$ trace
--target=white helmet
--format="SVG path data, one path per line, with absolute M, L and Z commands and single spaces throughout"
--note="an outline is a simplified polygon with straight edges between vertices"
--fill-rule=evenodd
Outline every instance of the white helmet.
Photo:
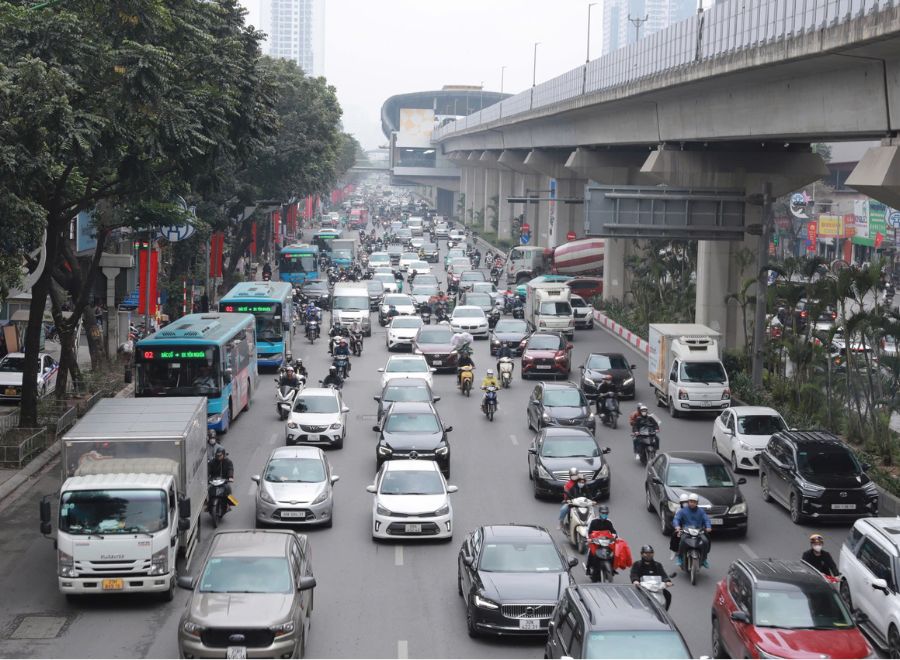
M 490 377 L 494 375 L 494 373 L 492 369 L 488 369 L 486 373 L 487 377 Z
M 699 496 L 695 493 L 689 493 L 687 497 L 688 502 L 692 502 L 691 501 L 700 503 L 699 502 Z

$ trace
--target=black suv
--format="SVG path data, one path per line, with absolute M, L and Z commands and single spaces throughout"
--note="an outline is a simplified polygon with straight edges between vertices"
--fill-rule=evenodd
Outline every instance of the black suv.
M 580 388 L 572 382 L 558 383 L 550 383 L 540 382 L 534 389 L 527 405 L 526 416 L 529 428 L 537 431 L 548 426 L 580 426 L 588 428 L 591 432 L 595 431 L 596 424 L 595 415 L 590 409 L 590 405 Z
M 606 584 L 572 585 L 566 589 L 557 606 L 549 626 L 549 631 L 544 658 L 594 658 L 599 657 L 688 658 L 692 656 L 682 635 L 663 607 L 643 589 L 630 585 L 604 583 Z
M 877 516 L 879 495 L 876 486 L 864 472 L 869 466 L 860 463 L 851 450 L 833 434 L 821 431 L 786 431 L 775 432 L 759 457 L 759 473 L 763 499 L 767 501 L 775 500 L 789 509 L 792 522 L 799 524 L 808 518 L 823 520 L 845 520 L 868 516 Z

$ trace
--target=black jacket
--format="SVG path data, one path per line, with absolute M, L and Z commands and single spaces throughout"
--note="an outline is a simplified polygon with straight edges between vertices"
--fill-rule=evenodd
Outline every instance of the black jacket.
M 630 580 L 639 582 L 642 576 L 660 576 L 664 583 L 669 581 L 669 577 L 661 563 L 654 560 L 648 562 L 641 559 L 632 565 L 630 572 Z
M 300 379 L 295 375 L 291 378 L 284 374 L 279 380 L 279 386 L 287 386 L 295 388 L 299 388 L 301 385 Z
M 330 374 L 324 378 L 322 383 L 324 387 L 334 386 L 340 389 L 343 384 L 343 379 L 336 375 Z
M 594 518 L 591 522 L 588 529 L 588 538 L 593 531 L 606 531 L 617 535 L 616 529 L 609 519 Z
M 823 550 L 817 555 L 811 548 L 802 554 L 802 560 L 808 563 L 821 573 L 832 576 L 839 576 L 839 570 L 832 557 L 827 551 Z
M 208 474 L 210 479 L 215 478 L 234 479 L 234 469 L 232 461 L 226 457 L 220 461 L 215 459 L 209 464 Z

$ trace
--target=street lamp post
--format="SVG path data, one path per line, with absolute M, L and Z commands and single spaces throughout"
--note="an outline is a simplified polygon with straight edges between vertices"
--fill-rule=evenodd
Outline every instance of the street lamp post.
M 537 49 L 541 42 L 534 42 L 533 63 L 533 87 L 537 86 L 536 85 L 536 65 Z
M 592 7 L 598 4 L 598 2 L 593 2 L 588 5 L 587 32 L 586 61 L 585 59 L 586 64 L 590 62 L 590 49 L 591 27 L 591 11 Z
M 640 30 L 643 24 L 647 22 L 650 16 L 646 14 L 644 18 L 633 17 L 629 14 L 627 20 L 632 23 L 636 30 L 636 42 L 638 42 L 640 38 Z
M 508 68 L 504 65 L 500 67 L 502 68 L 501 69 L 500 94 L 501 93 L 502 94 L 504 90 L 504 79 L 505 69 Z

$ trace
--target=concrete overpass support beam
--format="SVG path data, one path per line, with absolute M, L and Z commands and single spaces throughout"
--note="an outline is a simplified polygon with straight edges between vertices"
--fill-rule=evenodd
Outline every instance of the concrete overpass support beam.
M 478 219 L 480 214 L 483 219 L 485 204 L 485 170 L 481 168 L 473 168 L 473 187 L 472 210 L 470 222 L 475 226 L 476 230 L 480 230 L 483 220 L 479 223 Z
M 860 161 L 846 181 L 847 185 L 893 208 L 900 208 L 900 139 L 887 139 L 878 147 L 870 148 Z
M 486 232 L 494 233 L 498 220 L 496 216 L 499 211 L 500 202 L 499 195 L 499 176 L 500 172 L 495 168 L 485 168 L 485 207 L 484 220 L 482 230 Z
M 551 228 L 550 247 L 561 245 L 567 242 L 567 235 L 570 231 L 575 233 L 578 238 L 584 238 L 584 206 L 579 204 L 569 204 L 562 202 L 556 202 L 556 221 Z M 557 199 L 583 199 L 586 181 L 582 179 L 557 179 Z
M 623 301 L 627 290 L 626 277 L 626 257 L 630 248 L 631 239 L 614 239 L 605 237 L 603 281 L 603 299 Z
M 498 170 L 498 213 L 499 217 L 497 234 L 499 239 L 510 239 L 513 213 L 513 206 L 506 201 L 508 197 L 514 196 L 514 185 L 515 173 L 509 170 Z
M 476 175 L 475 168 L 466 166 L 463 170 L 465 186 L 464 191 L 464 201 L 463 214 L 461 219 L 463 223 L 469 224 L 472 213 Z

